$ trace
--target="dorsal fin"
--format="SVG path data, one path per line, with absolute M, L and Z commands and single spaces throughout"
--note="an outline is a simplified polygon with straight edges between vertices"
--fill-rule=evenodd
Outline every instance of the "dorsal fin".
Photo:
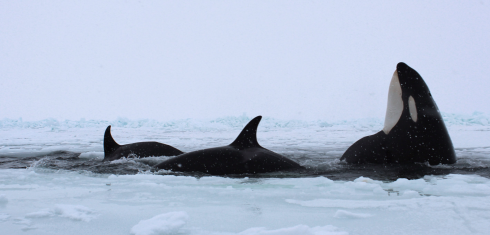
M 111 126 L 109 125 L 106 130 L 104 136 L 104 157 L 107 157 L 116 150 L 120 146 L 113 138 L 111 134 Z
M 242 149 L 253 147 L 262 147 L 258 144 L 256 135 L 258 126 L 261 120 L 262 116 L 258 116 L 253 119 L 247 124 L 239 135 L 235 140 L 234 142 L 229 145 L 235 147 L 237 148 Z

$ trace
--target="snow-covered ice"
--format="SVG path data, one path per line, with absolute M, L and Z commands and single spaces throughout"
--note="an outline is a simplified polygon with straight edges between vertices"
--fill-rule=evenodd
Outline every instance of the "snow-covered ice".
M 334 217 L 339 218 L 367 218 L 373 216 L 370 214 L 358 213 L 354 213 L 344 210 L 339 210 L 335 213 Z
M 155 216 L 150 219 L 146 220 L 142 220 L 137 224 L 131 228 L 131 234 L 140 235 L 150 235 L 167 234 L 176 233 L 181 227 L 185 225 L 188 218 L 187 212 L 171 212 L 162 214 Z
M 9 199 L 9 203 L 1 212 L 2 229 L 10 234 L 29 232 L 36 234 L 85 234 L 93 231 L 97 234 L 172 234 L 171 232 L 190 234 L 436 234 L 486 234 L 490 228 L 490 180 L 481 176 L 465 175 L 427 176 L 421 179 L 411 180 L 402 179 L 392 182 L 384 182 L 362 178 L 351 181 L 333 181 L 323 177 L 307 178 L 242 178 L 200 177 L 144 174 L 128 175 L 103 175 L 87 173 L 35 169 L 6 169 L 0 171 L 1 189 Z
M 378 168 L 359 169 L 337 161 L 349 145 L 361 137 L 382 130 L 382 120 L 365 120 L 333 122 L 319 121 L 284 121 L 266 118 L 258 129 L 258 140 L 262 146 L 290 157 L 311 169 L 307 173 L 293 174 L 271 174 L 224 177 L 201 175 L 184 175 L 173 172 L 152 172 L 150 166 L 167 157 L 157 157 L 146 159 L 124 159 L 103 164 L 102 136 L 106 125 L 113 124 L 113 136 L 120 144 L 152 140 L 163 142 L 187 151 L 230 144 L 249 119 L 248 117 L 232 117 L 205 121 L 193 120 L 177 120 L 173 124 L 149 121 L 135 121 L 117 122 L 95 121 L 34 123 L 28 124 L 4 119 L 0 132 L 0 224 L 2 234 L 238 234 L 245 235 L 278 234 L 487 234 L 490 229 L 490 181 L 488 172 L 490 147 L 490 126 L 481 121 L 485 116 L 465 121 L 452 115 L 444 115 L 459 159 L 454 166 L 423 166 L 422 174 Z

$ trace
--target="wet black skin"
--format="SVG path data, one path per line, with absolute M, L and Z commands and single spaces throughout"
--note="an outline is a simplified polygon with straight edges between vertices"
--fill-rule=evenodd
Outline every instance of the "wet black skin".
M 432 165 L 441 164 L 452 164 L 456 162 L 456 156 L 453 145 L 441 115 L 433 98 L 426 84 L 420 75 L 413 69 L 404 63 L 398 63 L 397 68 L 398 76 L 402 90 L 403 112 L 398 122 L 387 135 L 382 131 L 370 136 L 363 137 L 348 148 L 340 159 L 350 163 L 377 163 L 381 164 L 392 163 L 399 163 L 403 164 L 412 163 L 428 163 Z M 410 115 L 408 99 L 411 95 L 414 98 L 418 115 L 417 122 L 413 121 Z
M 153 156 L 176 156 L 182 154 L 183 152 L 171 146 L 157 142 L 141 142 L 124 145 L 117 144 L 111 135 L 111 126 L 108 126 L 105 132 L 104 139 L 104 161 L 110 161 L 122 158 L 123 157 L 130 157 L 132 156 L 140 158 L 148 157 Z
M 258 143 L 256 137 L 256 133 L 258 125 L 261 119 L 260 115 L 249 122 L 234 142 L 227 146 L 200 150 L 183 154 L 158 164 L 154 168 L 183 172 L 200 172 L 214 175 L 247 174 L 263 173 L 299 169 L 304 168 L 297 163 L 283 156 L 261 147 Z

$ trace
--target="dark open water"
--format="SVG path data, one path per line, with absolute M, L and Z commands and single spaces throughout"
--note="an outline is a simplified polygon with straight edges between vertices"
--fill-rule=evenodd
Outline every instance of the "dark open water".
M 473 149 L 456 149 L 458 160 L 457 164 L 449 165 L 430 166 L 423 164 L 401 165 L 377 165 L 373 164 L 359 165 L 347 164 L 338 160 L 346 148 L 323 150 L 302 148 L 285 148 L 277 152 L 305 166 L 305 170 L 290 172 L 280 172 L 250 175 L 229 175 L 228 177 L 272 178 L 293 177 L 312 177 L 323 176 L 333 180 L 352 180 L 362 176 L 377 180 L 388 181 L 393 181 L 399 178 L 417 179 L 427 175 L 470 174 L 474 174 L 490 178 L 490 157 L 488 152 L 479 152 L 477 148 Z M 6 169 L 45 168 L 59 170 L 86 171 L 98 174 L 133 174 L 150 171 L 157 174 L 185 175 L 199 177 L 206 176 L 202 173 L 186 173 L 162 171 L 156 172 L 151 167 L 168 158 L 169 157 L 156 157 L 141 159 L 126 159 L 109 162 L 104 162 L 100 159 L 92 158 L 79 158 L 80 153 L 65 151 L 57 151 L 49 153 L 38 153 L 34 152 L 21 155 L 0 155 L 0 169 Z

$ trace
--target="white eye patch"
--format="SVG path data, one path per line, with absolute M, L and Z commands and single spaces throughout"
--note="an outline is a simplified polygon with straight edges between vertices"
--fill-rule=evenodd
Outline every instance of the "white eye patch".
M 395 69 L 390 85 L 389 89 L 387 109 L 385 119 L 383 131 L 387 135 L 396 124 L 399 120 L 403 111 L 402 89 L 400 84 L 397 71 Z
M 411 117 L 414 122 L 417 122 L 418 115 L 417 113 L 416 104 L 414 98 L 411 96 L 410 96 L 408 101 L 409 105 L 409 110 Z

